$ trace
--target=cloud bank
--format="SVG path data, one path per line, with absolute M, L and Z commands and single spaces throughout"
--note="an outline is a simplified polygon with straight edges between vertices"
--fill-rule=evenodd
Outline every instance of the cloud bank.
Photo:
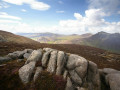
M 104 17 L 111 16 L 109 15 L 116 14 L 120 14 L 120 10 L 118 6 L 120 6 L 120 0 L 88 0 L 89 2 L 89 6 L 88 10 L 85 10 L 85 14 L 84 16 L 81 14 L 77 12 L 76 12 L 72 15 L 76 18 L 74 19 L 64 20 L 60 20 L 58 25 L 50 26 L 52 27 L 36 26 L 32 26 L 26 23 L 23 23 L 20 17 L 13 16 L 6 14 L 8 13 L 2 12 L 0 15 L 0 17 L 4 19 L 4 18 L 13 19 L 11 20 L 0 20 L 0 29 L 5 30 L 16 33 L 19 32 L 27 32 L 25 33 L 34 32 L 32 33 L 39 32 L 50 32 L 62 34 L 75 34 L 92 33 L 96 33 L 102 31 L 108 32 L 111 33 L 120 33 L 120 21 L 116 22 L 109 22 L 104 19 Z M 5 1 L 13 4 L 20 5 L 24 4 L 25 3 L 30 5 L 32 9 L 44 10 L 49 8 L 50 7 L 41 2 L 39 2 L 35 0 L 4 0 Z M 56 13 L 60 13 L 64 11 L 59 11 Z M 10 25 L 9 24 L 9 23 L 14 23 Z M 41 6 L 38 5 L 41 4 Z M 27 2 L 29 1 L 29 3 Z M 3 23 L 4 21 L 4 25 Z
M 45 3 L 41 2 L 40 2 L 36 0 L 2 0 L 5 2 L 13 4 L 18 5 L 28 4 L 32 9 L 39 10 L 48 10 L 50 7 L 51 6 Z

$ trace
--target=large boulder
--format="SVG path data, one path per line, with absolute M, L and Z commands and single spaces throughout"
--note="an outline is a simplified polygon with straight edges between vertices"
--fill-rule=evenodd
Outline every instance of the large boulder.
M 75 89 L 70 78 L 68 76 L 67 78 L 67 82 L 65 90 L 75 90 Z
M 100 85 L 101 87 L 100 81 L 100 77 L 98 69 L 96 64 L 90 61 L 89 60 L 88 71 L 87 78 L 88 86 L 89 90 L 100 90 Z
M 57 62 L 57 51 L 52 51 L 51 54 L 50 59 L 48 64 L 47 71 L 51 73 L 55 73 L 56 66 Z
M 12 60 L 11 58 L 6 56 L 7 57 L 0 57 L 0 64 L 4 62 Z
M 41 72 L 43 71 L 43 68 L 41 67 L 37 67 L 35 72 L 33 80 L 36 81 L 36 80 Z
M 86 74 L 87 72 L 87 69 L 88 63 L 86 59 L 80 56 L 73 54 L 71 54 L 68 59 L 67 66 L 68 69 L 71 70 L 75 69 L 75 70 L 82 79 Z
M 63 71 L 66 61 L 66 56 L 64 52 L 63 51 L 59 51 L 58 53 L 57 60 L 57 64 L 56 75 L 61 75 Z
M 120 90 L 120 73 L 115 73 L 113 74 L 108 74 L 106 77 L 106 81 L 109 86 L 110 86 L 110 90 Z
M 31 78 L 33 71 L 34 71 L 36 62 L 33 61 L 31 62 L 30 63 L 25 65 L 19 69 L 19 76 L 23 83 L 25 84 L 29 82 Z
M 40 50 L 34 50 L 29 57 L 25 63 L 26 64 L 27 64 L 32 61 L 35 61 L 36 62 L 42 59 L 42 49 L 38 49 Z
M 44 53 L 41 61 L 42 61 L 42 66 L 45 67 L 46 67 L 50 56 L 50 53 L 53 51 L 50 50 L 48 51 L 47 51 Z

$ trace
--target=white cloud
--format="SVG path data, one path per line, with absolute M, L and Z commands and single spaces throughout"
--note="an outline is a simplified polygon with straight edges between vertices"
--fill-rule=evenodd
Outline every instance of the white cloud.
M 78 13 L 74 13 L 74 17 L 79 20 L 81 20 L 83 18 L 82 15 L 81 15 Z
M 49 27 L 39 26 L 32 26 L 32 24 L 30 25 L 25 23 L 19 22 L 14 23 L 11 25 L 9 25 L 10 21 L 6 21 L 6 23 L 5 24 L 1 23 L 4 21 L 0 21 L 1 22 L 0 25 L 0 29 L 5 30 L 7 31 L 16 33 L 17 32 L 34 32 L 32 33 L 39 32 L 50 32 L 62 34 L 74 34 L 72 33 L 76 34 L 91 33 L 96 33 L 102 31 L 108 32 L 111 33 L 119 32 L 120 34 L 120 21 L 118 22 L 108 22 L 102 18 L 107 15 L 100 9 L 90 9 L 85 11 L 85 16 L 83 16 L 79 13 L 74 13 L 74 17 L 77 19 L 73 20 L 71 19 L 67 20 L 63 20 L 59 21 L 59 25 Z M 3 12 L 3 14 L 7 14 L 5 13 Z
M 19 21 L 7 20 L 0 20 L 0 23 L 3 23 L 1 24 L 6 23 L 21 23 Z
M 17 20 L 21 20 L 21 18 L 19 17 L 14 16 L 10 15 L 9 15 L 5 12 L 0 12 L 0 18 L 7 19 L 12 19 Z
M 50 7 L 51 6 L 45 3 L 41 2 L 40 2 L 36 0 L 2 0 L 4 1 L 12 4 L 21 5 L 26 4 L 30 5 L 31 8 L 37 10 L 48 10 Z
M 120 11 L 118 11 L 118 14 L 120 14 Z
M 63 4 L 63 1 L 58 1 L 59 4 Z
M 23 9 L 20 10 L 23 12 L 27 12 L 27 10 Z
M 56 11 L 56 13 L 65 13 L 65 11 Z
M 108 22 L 103 19 L 104 15 L 105 16 L 107 15 L 103 12 L 102 11 L 101 9 L 90 9 L 85 11 L 85 15 L 84 18 L 81 14 L 77 13 L 74 13 L 74 15 L 76 18 L 76 20 L 62 20 L 60 21 L 60 25 L 63 31 L 65 31 L 67 34 L 67 32 L 72 34 L 73 33 L 80 34 L 85 33 L 89 32 L 87 33 L 96 33 L 100 31 L 103 31 L 111 33 L 119 32 L 120 34 L 120 28 L 119 30 L 120 26 L 120 22 Z M 61 30 L 60 27 L 59 30 Z
M 0 10 L 2 8 L 6 8 L 10 7 L 7 3 L 3 2 L 0 2 Z
M 120 0 L 88 0 L 90 5 L 89 6 L 90 9 L 100 9 L 107 13 L 109 15 L 115 13 L 119 10 L 120 10 L 120 6 L 119 8 L 120 4 Z

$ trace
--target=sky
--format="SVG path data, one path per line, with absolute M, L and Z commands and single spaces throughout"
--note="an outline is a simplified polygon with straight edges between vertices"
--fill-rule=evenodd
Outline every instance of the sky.
M 14 33 L 39 33 L 48 32 L 62 34 L 77 34 L 92 33 L 96 33 L 102 31 L 110 33 L 120 33 L 120 0 L 0 0 L 0 30 L 8 31 Z

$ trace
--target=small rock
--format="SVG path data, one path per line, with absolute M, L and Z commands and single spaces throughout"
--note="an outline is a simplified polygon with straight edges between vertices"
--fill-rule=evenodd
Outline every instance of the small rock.
M 21 62 L 25 60 L 23 59 L 18 59 L 17 62 Z
M 6 56 L 7 57 L 0 57 L 0 64 L 4 62 L 12 60 L 11 58 Z
M 23 56 L 25 53 L 25 51 L 14 51 L 16 52 L 10 53 L 6 56 L 13 58 L 11 59 L 15 59 L 19 58 L 19 59 L 23 58 Z

